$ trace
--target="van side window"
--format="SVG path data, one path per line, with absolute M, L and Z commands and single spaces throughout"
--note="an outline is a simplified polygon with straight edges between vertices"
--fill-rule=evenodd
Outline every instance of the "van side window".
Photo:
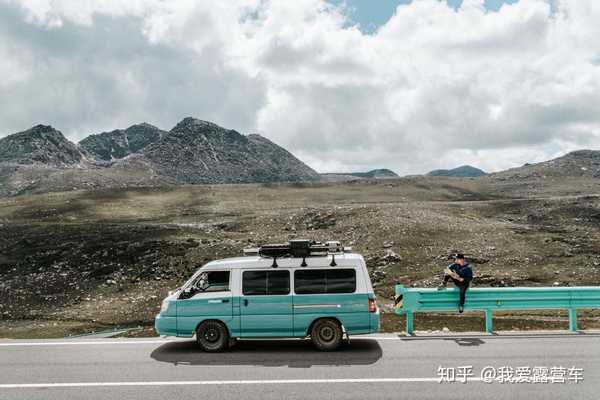
M 336 293 L 353 293 L 356 289 L 356 271 L 353 269 L 314 269 L 312 270 L 297 270 L 294 272 L 295 290 L 295 294 L 313 294 Z
M 352 293 L 356 291 L 356 271 L 353 269 L 342 269 L 336 270 L 327 270 L 327 293 Z
M 288 270 L 281 270 L 279 271 L 244 271 L 242 277 L 242 293 L 245 295 L 286 295 L 290 293 L 290 275 Z

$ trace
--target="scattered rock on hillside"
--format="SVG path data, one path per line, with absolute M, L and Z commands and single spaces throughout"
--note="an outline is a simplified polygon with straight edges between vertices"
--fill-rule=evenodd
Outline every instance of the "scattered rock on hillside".
M 251 135 L 245 136 L 233 130 L 225 129 L 213 123 L 192 118 L 185 118 L 164 137 L 143 149 L 140 155 L 157 174 L 174 179 L 179 183 L 199 184 L 219 183 L 271 182 L 317 180 L 318 174 L 287 151 L 260 135 Z
M 78 143 L 91 154 L 98 159 L 105 161 L 109 161 L 122 158 L 134 153 L 138 152 L 148 145 L 161 139 L 167 132 L 163 131 L 156 127 L 146 123 L 141 123 L 123 130 L 121 129 L 90 135 Z
M 30 129 L 4 137 L 0 141 L 0 163 L 6 163 L 28 165 L 36 164 L 41 166 L 62 167 L 70 167 L 79 165 L 86 157 L 83 151 L 77 146 L 65 138 L 61 132 L 50 126 L 42 125 L 36 125 Z
M 572 177 L 590 177 L 595 178 L 600 177 L 600 151 L 594 150 L 577 150 L 569 153 L 563 156 L 550 160 L 534 164 L 526 164 L 521 167 L 510 169 L 489 175 L 493 178 L 498 180 L 535 179 L 543 179 L 551 177 L 555 178 Z

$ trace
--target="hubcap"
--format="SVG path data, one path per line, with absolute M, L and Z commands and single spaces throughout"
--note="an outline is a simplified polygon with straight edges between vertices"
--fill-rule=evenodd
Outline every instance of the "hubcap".
M 219 337 L 220 336 L 218 331 L 216 329 L 212 328 L 206 330 L 203 336 L 206 341 L 213 343 L 217 341 L 218 341 Z
M 330 327 L 326 326 L 321 329 L 320 332 L 321 339 L 325 341 L 332 341 L 335 335 L 334 330 Z

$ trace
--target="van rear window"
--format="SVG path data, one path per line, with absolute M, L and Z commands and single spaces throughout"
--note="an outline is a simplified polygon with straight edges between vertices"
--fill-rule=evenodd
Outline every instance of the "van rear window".
M 294 285 L 296 294 L 312 294 L 335 293 L 353 293 L 356 289 L 356 271 L 353 269 L 322 269 L 304 270 L 294 271 Z
M 279 271 L 244 271 L 242 278 L 242 293 L 245 295 L 285 295 L 290 293 L 290 278 L 289 271 L 285 270 Z

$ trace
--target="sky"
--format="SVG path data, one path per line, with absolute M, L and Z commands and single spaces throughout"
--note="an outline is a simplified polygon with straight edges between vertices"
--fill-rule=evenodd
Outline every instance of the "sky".
M 338 6 L 341 6 L 345 14 L 348 18 L 349 24 L 358 24 L 361 31 L 365 33 L 373 33 L 381 26 L 388 22 L 390 18 L 394 15 L 396 8 L 400 5 L 410 4 L 412 0 L 331 0 L 330 2 Z M 482 3 L 486 9 L 490 11 L 498 11 L 503 4 L 512 4 L 518 0 L 486 0 Z M 446 0 L 447 5 L 457 10 L 462 5 L 462 0 Z
M 600 4 L 595 0 L 412 0 L 241 0 L 235 1 L 155 0 L 0 0 L 0 137 L 40 124 L 50 124 L 75 142 L 90 134 L 147 122 L 168 130 L 187 115 L 210 121 L 243 133 L 259 133 L 286 148 L 319 172 L 345 172 L 387 167 L 402 175 L 469 164 L 490 172 L 549 159 L 579 148 L 600 149 Z

